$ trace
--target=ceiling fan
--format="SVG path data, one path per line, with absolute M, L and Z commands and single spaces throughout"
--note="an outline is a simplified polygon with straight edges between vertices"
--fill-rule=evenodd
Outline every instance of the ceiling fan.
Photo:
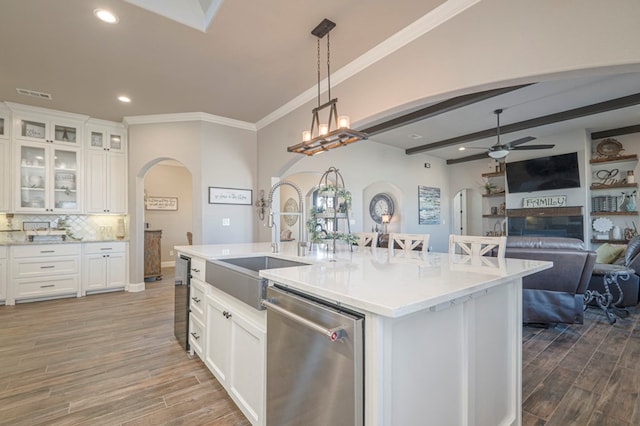
M 496 144 L 488 148 L 475 148 L 478 149 L 485 149 L 490 157 L 500 160 L 506 157 L 511 150 L 530 150 L 549 149 L 554 147 L 555 145 L 551 144 L 547 144 L 520 146 L 537 138 L 529 136 L 512 141 L 505 144 L 501 144 L 500 139 L 500 114 L 504 111 L 501 109 L 496 109 L 494 112 L 497 118 L 497 128 L 496 126 L 497 139 Z

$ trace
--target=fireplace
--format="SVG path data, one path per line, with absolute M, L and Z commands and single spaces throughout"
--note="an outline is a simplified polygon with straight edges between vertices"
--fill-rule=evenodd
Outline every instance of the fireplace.
M 584 218 L 582 212 L 582 207 L 576 207 L 537 208 L 515 209 L 511 209 L 507 210 L 508 223 L 508 235 L 513 236 L 532 236 L 555 237 L 565 237 L 576 238 L 584 241 Z

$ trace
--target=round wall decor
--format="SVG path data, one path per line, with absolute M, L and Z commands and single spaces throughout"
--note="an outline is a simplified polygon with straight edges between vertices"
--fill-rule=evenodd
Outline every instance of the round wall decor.
M 298 213 L 298 205 L 296 201 L 292 198 L 288 198 L 284 205 L 284 212 L 292 212 Z M 283 218 L 285 222 L 288 226 L 294 226 L 298 219 L 298 215 L 289 215 L 283 214 Z
M 392 198 L 388 194 L 384 193 L 378 193 L 371 199 L 369 207 L 369 211 L 370 215 L 374 222 L 381 224 L 382 222 L 382 215 L 385 214 L 394 215 L 394 204 Z

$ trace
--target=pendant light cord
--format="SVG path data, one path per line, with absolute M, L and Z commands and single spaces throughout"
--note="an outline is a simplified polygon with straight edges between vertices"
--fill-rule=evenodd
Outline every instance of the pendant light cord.
M 320 77 L 321 79 L 320 72 L 320 40 L 318 37 L 317 44 L 317 89 L 318 93 L 317 97 L 318 109 L 320 106 L 320 93 L 321 95 L 320 88 Z
M 328 100 L 331 101 L 331 90 L 330 75 L 331 77 L 330 68 L 330 33 L 327 33 L 327 70 L 328 90 Z

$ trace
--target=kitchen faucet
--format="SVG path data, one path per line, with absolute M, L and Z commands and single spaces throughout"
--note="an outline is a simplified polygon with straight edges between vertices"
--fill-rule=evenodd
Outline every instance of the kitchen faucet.
M 290 186 L 296 190 L 298 197 L 298 212 L 300 216 L 299 221 L 299 241 L 297 247 L 297 252 L 298 256 L 304 256 L 304 250 L 307 246 L 307 243 L 304 239 L 304 212 L 302 192 L 297 185 L 289 181 L 281 180 L 273 185 L 269 192 L 267 204 L 268 206 L 268 216 L 267 227 L 272 229 L 275 225 L 274 220 L 274 214 L 272 209 L 273 195 L 274 191 L 284 184 Z M 274 253 L 280 252 L 276 241 L 275 245 L 272 245 Z

